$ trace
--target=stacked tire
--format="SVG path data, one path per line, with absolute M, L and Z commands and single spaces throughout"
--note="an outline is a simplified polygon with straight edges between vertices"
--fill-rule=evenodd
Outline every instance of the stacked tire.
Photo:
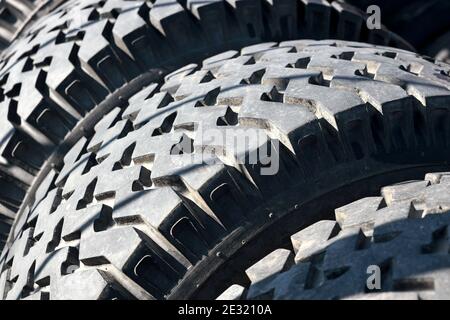
M 448 242 L 450 147 L 450 65 L 417 55 L 406 41 L 386 29 L 368 30 L 363 11 L 339 1 L 170 1 L 72 0 L 51 6 L 37 15 L 1 54 L 0 75 L 1 96 L 0 117 L 0 242 L 4 247 L 0 257 L 0 299 L 190 299 L 239 298 L 248 299 L 421 298 L 448 298 L 449 267 Z M 382 286 L 371 292 L 366 286 L 367 267 L 377 265 L 382 273 Z M 211 140 L 211 132 L 227 139 Z M 242 137 L 246 143 L 235 146 Z

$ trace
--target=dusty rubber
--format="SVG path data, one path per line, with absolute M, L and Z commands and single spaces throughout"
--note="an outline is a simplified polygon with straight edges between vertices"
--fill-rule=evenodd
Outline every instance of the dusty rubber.
M 437 60 L 447 62 L 445 63 L 450 63 L 450 31 L 447 30 L 444 34 L 440 36 L 430 44 L 429 44 L 425 50 L 426 54 L 430 56 L 435 57 Z
M 300 38 L 333 38 L 368 42 L 405 48 L 411 48 L 407 43 L 384 28 L 380 30 L 367 30 L 365 24 L 365 14 L 352 7 L 336 1 L 327 2 L 322 0 L 282 1 L 235 0 L 225 1 L 186 1 L 158 0 L 154 2 L 111 0 L 105 1 L 71 0 L 54 7 L 31 23 L 12 44 L 1 53 L 0 72 L 0 187 L 0 231 L 5 238 L 3 225 L 9 225 L 26 198 L 30 186 L 42 181 L 33 182 L 46 161 L 56 165 L 65 151 L 54 157 L 55 150 L 62 145 L 71 147 L 80 130 L 92 130 L 92 119 L 86 120 L 93 113 L 107 112 L 119 103 L 119 97 L 126 105 L 126 99 L 141 89 L 132 82 L 150 73 L 149 81 L 137 81 L 142 85 L 147 85 L 152 81 L 162 81 L 162 76 L 188 63 L 198 63 L 210 55 L 264 41 L 276 41 Z M 7 0 L 7 4 L 19 2 Z
M 59 4 L 64 0 L 36 0 L 38 1 L 24 0 L 20 1 L 14 0 L 5 0 L 0 3 L 0 51 L 5 49 L 24 31 L 31 21 L 45 14 Z
M 381 196 L 364 198 L 335 210 L 335 220 L 322 220 L 291 236 L 292 249 L 276 249 L 245 271 L 251 282 L 250 286 L 232 285 L 217 298 L 222 300 L 249 299 L 419 299 L 450 299 L 450 269 L 449 246 L 450 211 L 450 172 L 427 174 L 424 180 L 409 181 L 381 188 Z M 379 287 L 368 287 L 367 283 L 375 285 L 375 281 L 368 280 L 373 271 L 367 272 L 376 265 L 380 270 Z
M 450 115 L 449 65 L 432 63 L 406 51 L 357 43 L 330 41 L 295 41 L 280 43 L 265 43 L 223 53 L 204 60 L 201 67 L 189 65 L 166 76 L 163 84 L 151 84 L 111 111 L 75 144 L 60 163 L 45 176 L 30 201 L 16 219 L 9 241 L 1 256 L 1 297 L 9 299 L 26 298 L 32 299 L 185 298 L 204 296 L 220 289 L 210 286 L 211 279 L 224 286 L 216 272 L 226 263 L 235 260 L 245 263 L 240 251 L 250 247 L 255 256 L 268 249 L 267 240 L 277 246 L 277 239 L 266 236 L 260 247 L 252 242 L 258 233 L 264 238 L 278 221 L 285 230 L 309 225 L 325 217 L 317 212 L 320 206 L 337 207 L 373 191 L 377 186 L 416 177 L 426 172 L 448 168 L 450 156 L 450 130 L 445 124 Z M 211 146 L 197 137 L 199 126 L 237 135 L 243 127 L 265 138 L 237 151 L 250 154 L 279 142 L 280 169 L 275 175 L 260 175 L 265 163 L 240 165 L 228 144 Z M 320 199 L 322 204 L 302 216 L 294 214 L 315 199 Z M 202 154 L 205 158 L 217 160 L 212 164 L 203 163 L 192 165 L 191 154 Z M 284 216 L 297 216 L 296 224 L 283 225 Z M 354 183 L 361 183 L 356 189 L 343 190 Z M 287 196 L 294 191 L 294 201 Z M 228 150 L 225 156 L 217 150 Z M 326 195 L 335 191 L 334 198 Z
M 430 1 L 416 0 L 398 0 L 394 1 L 386 0 L 347 0 L 346 2 L 355 6 L 364 11 L 371 5 L 377 5 L 380 9 L 381 22 L 387 26 L 392 31 L 396 33 L 405 39 L 414 46 L 419 53 L 429 55 L 428 49 L 439 37 L 448 32 L 450 25 L 450 21 L 443 12 L 450 10 L 450 3 L 445 0 L 434 0 Z

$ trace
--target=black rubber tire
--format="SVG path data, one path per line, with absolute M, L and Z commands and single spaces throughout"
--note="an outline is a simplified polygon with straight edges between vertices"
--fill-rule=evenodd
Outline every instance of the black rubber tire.
M 256 0 L 198 1 L 194 0 L 177 2 L 172 0 L 142 1 L 104 0 L 70 0 L 54 8 L 32 23 L 13 44 L 2 52 L 0 66 L 0 224 L 9 225 L 22 203 L 30 186 L 45 161 L 57 163 L 61 157 L 82 135 L 82 130 L 90 130 L 101 115 L 151 82 L 162 80 L 162 76 L 188 63 L 197 63 L 213 54 L 260 42 L 307 38 L 319 39 L 332 38 L 367 42 L 411 49 L 408 44 L 387 30 L 366 30 L 365 14 L 352 7 L 336 1 L 310 0 L 288 0 L 264 1 Z M 63 150 L 54 155 L 56 146 Z M 58 1 L 50 1 L 54 6 Z
M 450 259 L 449 255 L 450 211 L 450 172 L 427 174 L 424 180 L 406 182 L 386 187 L 381 190 L 381 196 L 364 198 L 335 210 L 335 220 L 322 220 L 302 230 L 291 237 L 292 247 L 288 249 L 276 249 L 245 271 L 252 283 L 247 287 L 239 285 L 230 286 L 218 299 L 230 300 L 241 299 L 418 299 L 450 299 Z M 379 287 L 370 287 L 366 284 L 376 284 L 375 278 L 369 279 L 374 273 L 370 266 L 379 268 Z
M 47 163 L 41 179 L 18 214 L 7 245 L 0 258 L 0 298 L 66 299 L 71 298 L 215 298 L 231 281 L 246 280 L 233 278 L 232 274 L 283 243 L 290 234 L 329 216 L 334 208 L 375 193 L 383 185 L 421 177 L 427 172 L 449 170 L 450 130 L 446 124 L 450 118 L 449 65 L 432 63 L 406 51 L 357 43 L 330 41 L 292 41 L 279 44 L 267 43 L 247 47 L 238 52 L 228 51 L 203 61 L 201 69 L 189 65 L 167 76 L 163 84 L 151 84 L 130 98 L 121 102 L 96 124 L 93 132 L 85 131 L 74 146 L 65 154 L 63 163 Z M 250 155 L 267 145 L 279 156 L 280 170 L 274 175 L 260 175 L 267 164 L 238 164 L 238 151 L 229 151 L 229 145 L 208 145 L 207 139 L 201 143 L 196 135 L 203 126 L 239 136 L 242 128 L 263 136 L 263 141 L 244 146 L 244 154 Z M 193 164 L 190 155 L 200 155 L 217 162 Z
M 64 0 L 4 0 L 0 2 L 0 51 L 8 47 L 23 31 L 30 23 L 34 19 L 45 14 Z
M 450 2 L 446 0 L 398 0 L 394 1 L 388 0 L 347 0 L 347 2 L 366 12 L 368 6 L 373 5 L 379 6 L 381 14 L 381 20 L 389 29 L 402 37 L 412 45 L 421 54 L 433 57 L 438 60 L 450 63 L 450 20 L 444 13 L 450 11 Z

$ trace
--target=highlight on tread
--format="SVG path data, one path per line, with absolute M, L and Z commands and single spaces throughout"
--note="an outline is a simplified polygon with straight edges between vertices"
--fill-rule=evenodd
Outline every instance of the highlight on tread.
M 324 218 L 327 206 L 333 209 L 374 192 L 377 187 L 431 171 L 448 169 L 450 156 L 450 129 L 444 125 L 450 116 L 449 65 L 436 64 L 408 51 L 354 42 L 299 40 L 276 43 L 263 43 L 209 57 L 199 66 L 192 64 L 166 75 L 164 81 L 150 84 L 113 108 L 66 153 L 62 162 L 54 163 L 25 205 L 21 207 L 6 246 L 0 257 L 0 297 L 9 299 L 128 298 L 148 299 L 210 297 L 222 289 L 211 284 L 211 278 L 218 279 L 218 270 L 227 262 L 251 263 L 271 247 L 253 242 L 260 232 L 267 236 L 277 223 L 294 228 L 307 227 Z M 279 141 L 279 171 L 274 175 L 260 175 L 262 164 L 238 165 L 234 152 L 216 153 L 210 150 L 227 150 L 228 144 L 210 146 L 198 136 L 199 126 L 233 134 L 244 128 L 264 136 L 266 141 L 245 145 L 244 153 L 248 154 Z M 191 154 L 200 154 L 215 162 L 191 165 Z M 303 215 L 295 215 L 316 198 L 323 204 Z M 182 142 L 192 146 L 190 153 L 174 152 Z M 30 129 L 49 148 L 53 140 Z M 397 192 L 385 192 L 386 203 L 395 202 Z M 242 255 L 241 251 L 251 246 L 254 257 Z M 296 217 L 296 224 L 283 224 L 286 217 Z M 291 260 L 292 253 L 282 251 L 283 259 Z M 231 282 L 234 270 L 222 274 Z M 275 265 L 276 270 L 284 271 L 287 265 Z M 340 190 L 357 184 L 350 192 Z M 334 191 L 339 197 L 326 196 Z M 366 183 L 370 178 L 377 183 Z
M 298 232 L 291 236 L 291 249 L 276 249 L 245 271 L 251 282 L 249 286 L 233 285 L 220 295 L 218 299 L 373 299 L 399 300 L 450 299 L 449 284 L 450 279 L 449 241 L 450 211 L 450 172 L 426 174 L 425 180 L 409 181 L 381 188 L 381 196 L 364 198 L 335 210 L 335 220 L 322 220 Z M 377 266 L 380 271 L 380 288 L 369 288 L 367 284 L 369 267 Z
M 366 15 L 358 9 L 338 1 L 311 0 L 291 1 L 246 0 L 206 1 L 175 1 L 171 0 L 139 1 L 114 0 L 24 1 L 5 0 L 0 21 L 0 42 L 7 46 L 1 51 L 0 74 L 0 142 L 0 185 L 5 187 L 0 190 L 0 249 L 16 214 L 32 200 L 27 194 L 36 192 L 35 187 L 49 171 L 41 172 L 43 167 L 57 166 L 66 151 L 87 131 L 91 131 L 98 118 L 113 108 L 127 103 L 128 98 L 139 91 L 143 85 L 162 81 L 163 76 L 188 63 L 199 63 L 204 59 L 217 53 L 267 41 L 280 41 L 301 38 L 321 39 L 328 38 L 361 41 L 413 50 L 410 45 L 384 27 L 379 30 L 368 30 L 364 23 Z M 173 79 L 190 72 L 189 67 Z

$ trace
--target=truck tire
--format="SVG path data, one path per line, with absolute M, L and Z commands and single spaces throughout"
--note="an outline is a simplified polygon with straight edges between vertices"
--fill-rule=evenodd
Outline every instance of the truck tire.
M 381 188 L 381 196 L 364 198 L 335 210 L 335 219 L 319 221 L 291 236 L 291 247 L 287 249 L 283 248 L 275 250 L 253 265 L 245 271 L 250 280 L 248 287 L 236 284 L 229 287 L 219 298 L 224 300 L 247 299 L 405 299 L 440 299 L 450 300 L 450 260 L 449 255 L 450 200 L 450 172 L 427 174 L 424 180 L 409 181 Z M 378 272 L 378 277 L 368 278 Z
M 243 48 L 240 52 L 228 51 L 204 60 L 201 66 L 189 65 L 166 76 L 164 83 L 153 83 L 141 89 L 129 99 L 121 98 L 91 131 L 77 126 L 80 135 L 60 161 L 47 161 L 29 192 L 19 211 L 0 259 L 0 297 L 8 299 L 109 299 L 116 298 L 161 299 L 215 298 L 231 284 L 246 282 L 239 270 L 243 270 L 269 252 L 283 245 L 290 235 L 321 220 L 330 218 L 334 209 L 363 197 L 374 195 L 381 186 L 410 179 L 420 179 L 428 172 L 449 171 L 450 147 L 450 130 L 447 124 L 450 118 L 449 64 L 434 63 L 408 51 L 353 42 L 305 40 L 260 44 Z M 210 133 L 219 135 L 226 140 L 210 140 Z M 241 137 L 248 138 L 244 144 L 235 145 L 235 141 Z
M 24 0 L 20 1 L 12 0 L 5 0 L 0 3 L 0 51 L 6 49 L 24 30 L 30 23 L 33 20 L 45 14 L 64 0 L 34 0 Z
M 198 63 L 209 56 L 228 50 L 237 50 L 244 46 L 267 41 L 278 41 L 301 38 L 321 39 L 332 38 L 367 42 L 411 49 L 407 43 L 384 28 L 377 30 L 367 30 L 365 22 L 365 13 L 338 1 L 308 0 L 276 0 L 178 1 L 168 0 L 144 1 L 104 0 L 36 1 L 23 3 L 23 13 L 12 9 L 19 1 L 8 0 L 4 3 L 6 8 L 0 16 L 0 39 L 3 27 L 12 31 L 5 43 L 16 37 L 12 44 L 1 52 L 0 77 L 0 248 L 2 248 L 10 225 L 26 198 L 30 187 L 43 182 L 36 178 L 44 162 L 57 163 L 70 147 L 107 112 L 136 93 L 145 85 L 163 80 L 163 76 L 188 63 Z M 10 26 L 9 21 L 23 21 Z
M 444 34 L 440 36 L 435 40 L 426 48 L 425 52 L 428 56 L 435 57 L 437 60 L 447 62 L 445 63 L 450 63 L 450 32 L 448 29 Z

